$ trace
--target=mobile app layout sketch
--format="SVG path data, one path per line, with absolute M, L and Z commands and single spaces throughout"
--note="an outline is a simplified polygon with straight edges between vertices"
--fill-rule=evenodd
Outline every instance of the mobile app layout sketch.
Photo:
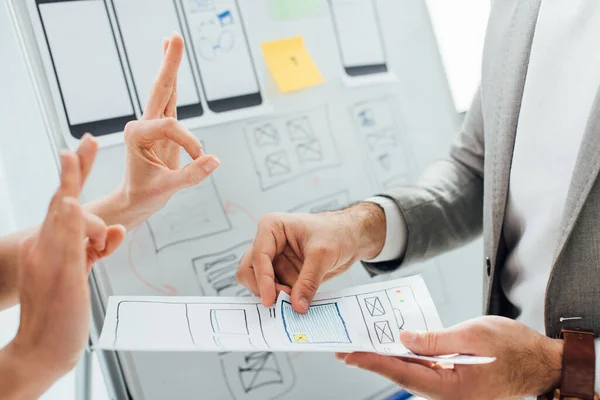
M 265 398 L 271 398 L 282 395 L 290 390 L 295 382 L 295 377 L 289 356 L 262 351 L 249 353 L 221 353 L 220 358 L 223 375 L 228 388 L 234 400 Z M 247 289 L 236 282 L 236 271 L 242 257 L 252 244 L 252 239 L 217 253 L 208 254 L 197 257 L 192 260 L 192 265 L 202 293 L 211 296 L 250 296 L 251 294 Z M 211 316 L 211 323 L 213 330 L 220 333 L 247 334 L 248 330 L 247 325 L 230 325 L 221 323 L 223 314 L 214 310 Z M 245 311 L 243 316 L 239 310 L 231 310 L 230 317 L 246 318 Z M 227 338 L 215 338 L 215 342 L 223 348 L 227 343 Z
M 381 32 L 376 0 L 329 0 L 331 14 L 341 57 L 346 74 L 351 77 L 358 77 L 368 75 L 387 73 L 388 69 L 384 43 Z
M 122 40 L 126 60 L 130 69 L 135 89 L 135 94 L 140 110 L 144 110 L 148 100 L 157 71 L 157 67 L 162 63 L 163 53 L 162 44 L 163 38 L 168 37 L 174 32 L 183 32 L 181 21 L 176 8 L 176 0 L 110 0 L 114 8 L 117 31 Z M 187 52 L 184 53 L 178 75 L 178 86 L 177 90 L 178 100 L 177 114 L 179 119 L 185 119 L 202 116 L 203 112 L 201 103 L 199 86 L 194 77 L 192 64 Z
M 181 2 L 185 24 L 190 38 L 194 57 L 198 66 L 198 70 L 209 109 L 217 113 L 258 106 L 263 103 L 260 87 L 240 8 L 237 0 L 213 0 L 208 6 L 208 2 L 193 0 L 177 0 Z
M 274 307 L 263 307 L 260 298 L 226 297 L 144 297 L 122 296 L 110 298 L 103 330 L 97 347 L 116 350 L 163 351 L 243 351 L 248 352 L 339 351 L 344 352 L 363 351 L 394 355 L 411 356 L 400 341 L 400 331 L 404 329 L 419 330 L 441 329 L 441 322 L 425 284 L 420 275 L 382 283 L 370 284 L 327 294 L 318 294 L 307 313 L 299 314 L 292 309 L 290 296 L 281 291 Z
M 364 144 L 365 154 L 368 158 L 369 165 L 379 187 L 387 189 L 409 184 L 414 176 L 414 169 L 413 156 L 407 141 L 403 140 L 400 124 L 398 122 L 399 117 L 396 112 L 393 101 L 387 98 L 381 98 L 354 104 L 351 108 L 351 112 L 358 136 L 359 143 Z
M 305 174 L 327 168 L 335 167 L 341 164 L 336 144 L 332 135 L 327 107 L 323 106 L 306 112 L 253 123 L 246 126 L 246 137 L 263 192 L 291 181 Z
M 231 248 L 217 253 L 209 254 L 197 257 L 192 260 L 192 266 L 202 293 L 207 296 L 229 296 L 238 297 L 252 295 L 245 287 L 238 284 L 236 280 L 236 272 L 240 262 L 246 251 L 250 248 L 253 241 L 249 240 Z
M 156 253 L 168 247 L 224 232 L 229 231 L 232 227 L 221 200 L 213 178 L 210 177 L 198 185 L 178 192 L 169 201 L 166 206 L 149 218 L 148 223 Z
M 318 213 L 339 210 L 347 206 L 351 203 L 351 198 L 348 190 L 344 190 L 339 192 L 313 200 L 299 205 L 289 210 L 292 213 Z
M 285 354 L 268 352 L 257 352 L 251 353 L 234 352 L 221 355 L 221 364 L 226 383 L 230 393 L 235 400 L 278 398 L 291 390 L 295 382 L 295 374 L 289 356 Z
M 97 136 L 101 136 L 122 131 L 127 122 L 137 119 L 132 95 L 128 86 L 124 66 L 117 45 L 107 7 L 104 0 L 36 0 L 37 9 L 44 37 L 38 37 L 39 48 L 48 48 L 50 62 L 45 64 L 47 76 L 58 86 L 54 93 L 56 105 L 62 104 L 63 110 L 57 110 L 60 115 L 65 115 L 71 137 L 79 140 L 87 131 Z

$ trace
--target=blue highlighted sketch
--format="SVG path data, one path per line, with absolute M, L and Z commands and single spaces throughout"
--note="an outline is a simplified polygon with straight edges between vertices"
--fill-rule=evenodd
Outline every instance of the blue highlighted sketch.
M 281 312 L 284 328 L 291 343 L 297 344 L 312 343 L 320 343 L 339 344 L 352 343 L 347 330 L 345 322 L 340 313 L 339 308 L 337 303 L 320 304 L 311 306 L 306 314 L 300 314 L 294 311 L 291 304 L 286 301 L 282 301 Z
M 222 27 L 233 24 L 234 23 L 232 13 L 228 10 L 216 15 L 218 18 Z

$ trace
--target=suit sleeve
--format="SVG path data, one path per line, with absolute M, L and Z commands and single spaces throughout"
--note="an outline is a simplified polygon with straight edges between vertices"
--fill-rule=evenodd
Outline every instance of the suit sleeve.
M 381 194 L 395 203 L 405 225 L 406 234 L 405 243 L 396 243 L 395 247 L 404 249 L 402 255 L 394 259 L 380 262 L 364 262 L 365 267 L 372 273 L 392 272 L 401 266 L 425 260 L 466 244 L 481 235 L 483 223 L 483 185 L 485 149 L 481 99 L 480 89 L 478 90 L 460 132 L 454 142 L 447 158 L 437 162 L 428 168 L 415 186 L 397 188 Z

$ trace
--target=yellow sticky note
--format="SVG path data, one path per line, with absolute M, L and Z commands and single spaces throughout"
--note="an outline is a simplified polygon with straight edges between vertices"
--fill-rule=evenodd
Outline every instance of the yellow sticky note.
M 263 43 L 262 48 L 267 66 L 278 86 L 283 93 L 287 93 L 320 84 L 324 82 L 323 78 L 312 58 L 306 49 L 302 37 L 285 39 Z

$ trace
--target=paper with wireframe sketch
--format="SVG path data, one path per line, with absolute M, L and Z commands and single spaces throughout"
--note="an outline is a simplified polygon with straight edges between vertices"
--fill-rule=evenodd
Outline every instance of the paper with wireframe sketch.
M 410 353 L 400 341 L 400 330 L 439 330 L 442 325 L 430 295 L 420 275 L 386 282 L 366 285 L 317 295 L 307 313 L 302 314 L 295 311 L 290 296 L 283 292 L 279 294 L 276 305 L 264 308 L 259 297 L 218 297 L 116 296 L 109 299 L 106 317 L 102 333 L 95 347 L 99 349 L 138 351 L 202 351 L 221 352 L 225 351 L 312 352 L 372 352 L 389 355 L 424 359 L 446 363 L 467 364 L 488 363 L 495 359 L 487 357 L 475 357 L 460 355 L 436 357 L 424 357 Z

